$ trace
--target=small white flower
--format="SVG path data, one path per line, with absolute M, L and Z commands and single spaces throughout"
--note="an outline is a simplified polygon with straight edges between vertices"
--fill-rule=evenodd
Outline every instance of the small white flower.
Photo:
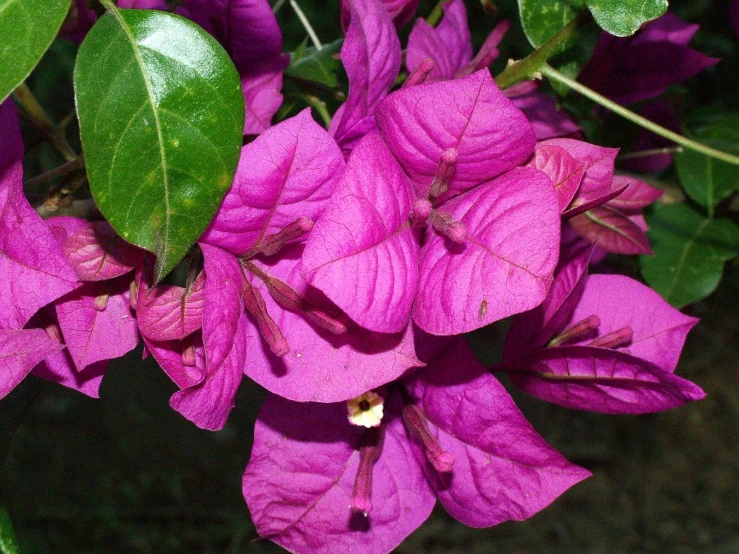
M 383 416 L 384 404 L 384 399 L 379 395 L 372 391 L 368 391 L 353 399 L 347 401 L 348 419 L 351 424 L 368 428 L 379 426 Z

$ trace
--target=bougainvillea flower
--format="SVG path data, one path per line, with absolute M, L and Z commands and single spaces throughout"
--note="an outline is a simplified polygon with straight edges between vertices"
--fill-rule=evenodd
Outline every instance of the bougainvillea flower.
M 96 362 L 118 358 L 135 348 L 140 341 L 136 321 L 130 306 L 129 289 L 134 276 L 133 269 L 143 261 L 144 254 L 142 250 L 123 241 L 106 221 L 91 222 L 71 217 L 56 217 L 48 219 L 47 223 L 82 284 L 75 290 L 54 302 L 59 327 L 76 369 L 80 371 Z
M 490 34 L 474 59 L 470 33 L 467 23 L 467 13 L 463 0 L 453 0 L 442 4 L 444 16 L 436 27 L 432 27 L 422 18 L 418 18 L 408 38 L 405 62 L 409 74 L 413 74 L 423 67 L 424 63 L 430 63 L 432 67 L 427 75 L 426 80 L 444 80 L 462 77 L 489 66 L 499 55 L 497 47 L 511 24 L 506 21 L 500 22 Z
M 231 57 L 241 77 L 242 90 L 244 95 L 246 112 L 244 134 L 259 134 L 270 126 L 272 118 L 282 103 L 282 83 L 283 73 L 290 61 L 289 55 L 282 53 L 282 34 L 268 0 L 185 0 L 186 15 L 209 32 L 220 42 Z
M 344 164 L 343 155 L 330 135 L 313 121 L 308 109 L 300 114 L 269 129 L 244 148 L 234 182 L 213 222 L 200 239 L 201 244 L 220 248 L 240 269 L 240 285 L 232 300 L 246 306 L 249 324 L 247 344 L 248 358 L 242 367 L 247 375 L 269 390 L 290 399 L 326 402 L 345 400 L 396 378 L 407 369 L 420 363 L 415 357 L 412 330 L 391 334 L 372 333 L 347 320 L 336 306 L 301 277 L 299 267 L 306 235 L 324 210 Z M 206 267 L 206 291 L 209 277 Z
M 672 85 L 681 82 L 718 63 L 719 59 L 707 56 L 687 45 L 698 30 L 699 26 L 686 23 L 669 11 L 662 16 L 648 23 L 632 36 L 621 38 L 603 32 L 591 59 L 578 78 L 580 82 L 619 103 L 631 103 L 653 98 L 659 95 Z
M 23 145 L 13 100 L 9 99 L 0 105 L 0 207 L 0 329 L 15 330 L 21 329 L 40 308 L 78 287 L 77 278 L 47 226 L 26 200 L 23 190 Z
M 697 323 L 697 319 L 684 315 L 670 306 L 655 292 L 641 283 L 621 275 L 587 275 L 588 255 L 585 251 L 564 264 L 556 277 L 546 300 L 538 307 L 514 318 L 504 348 L 502 371 L 509 371 L 511 382 L 532 396 L 568 407 L 606 413 L 642 414 L 665 410 L 706 396 L 698 386 L 675 375 L 674 370 L 687 333 Z
M 568 462 L 539 436 L 521 414 L 504 388 L 479 364 L 462 340 L 456 340 L 425 368 L 384 387 L 378 394 L 384 398 L 384 413 L 379 426 L 368 428 L 350 423 L 346 403 L 330 404 L 295 403 L 269 395 L 257 419 L 252 455 L 244 474 L 243 493 L 259 534 L 296 553 L 357 552 L 383 554 L 391 551 L 429 516 L 437 499 L 454 518 L 473 527 L 489 527 L 504 521 L 525 519 L 542 509 L 571 486 L 589 476 L 589 472 Z
M 388 12 L 379 0 L 349 0 L 350 22 L 340 54 L 349 82 L 349 92 L 346 100 L 333 116 L 329 131 L 341 148 L 349 151 L 357 141 L 376 126 L 373 115 L 377 104 L 385 97 L 394 83 L 400 69 L 401 57 L 401 45 Z
M 664 192 L 637 179 L 621 175 L 615 175 L 613 179 L 613 189 L 621 192 L 615 197 L 602 204 L 568 219 L 568 223 L 582 237 L 606 251 L 621 254 L 652 254 L 646 234 L 648 227 L 641 213 L 642 209 L 657 200 Z
M 390 94 L 378 106 L 376 114 L 379 132 L 368 133 L 352 152 L 330 204 L 310 236 L 302 262 L 302 274 L 361 326 L 379 332 L 398 332 L 407 326 L 411 315 L 420 328 L 434 334 L 455 334 L 475 329 L 509 315 L 529 309 L 544 300 L 556 263 L 559 235 L 559 209 L 552 182 L 540 171 L 528 168 L 513 169 L 531 155 L 535 141 L 530 124 L 493 83 L 487 69 L 461 79 L 413 86 Z

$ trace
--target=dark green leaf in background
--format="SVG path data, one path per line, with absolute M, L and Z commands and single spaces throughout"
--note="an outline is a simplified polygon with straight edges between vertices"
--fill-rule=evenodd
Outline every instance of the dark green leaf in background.
M 4 506 L 0 505 L 0 554 L 18 554 L 19 551 L 17 542 L 10 517 L 8 512 Z
M 117 10 L 105 14 L 88 34 L 79 51 L 74 73 L 75 93 L 86 166 L 92 194 L 102 213 L 123 238 L 154 253 L 157 257 L 157 280 L 161 279 L 180 261 L 210 222 L 232 181 L 240 152 L 244 120 L 244 104 L 238 73 L 223 48 L 200 27 L 186 19 L 165 12 L 144 10 Z
M 69 10 L 70 0 L 0 0 L 0 103 L 4 100 L 14 89 L 26 79 L 56 36 Z
M 640 28 L 643 23 L 650 21 L 664 14 L 668 6 L 668 0 L 585 0 L 588 7 L 599 26 L 611 34 L 621 37 L 632 35 Z
M 647 219 L 650 229 L 647 233 L 654 256 L 640 256 L 642 273 L 648 284 L 663 296 L 672 305 L 679 308 L 704 298 L 715 290 L 722 276 L 724 263 L 739 254 L 739 226 L 727 219 L 706 219 L 682 202 L 660 208 Z
M 337 78 L 337 72 L 342 64 L 336 56 L 340 51 L 343 43 L 343 38 L 329 44 L 325 45 L 319 50 L 312 47 L 308 48 L 302 46 L 291 54 L 291 63 L 285 72 L 286 76 L 323 85 L 333 89 L 338 85 Z
M 692 199 L 712 213 L 717 204 L 739 189 L 739 170 L 735 165 L 720 161 L 685 148 L 684 151 L 675 155 L 676 167 L 681 184 L 687 193 Z M 716 149 L 739 155 L 739 113 L 724 114 L 720 119 L 698 129 L 692 136 L 701 142 Z

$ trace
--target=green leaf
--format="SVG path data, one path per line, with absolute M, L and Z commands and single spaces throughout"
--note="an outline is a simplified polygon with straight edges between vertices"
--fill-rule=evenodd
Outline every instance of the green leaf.
M 284 74 L 290 77 L 319 84 L 332 88 L 338 87 L 337 72 L 341 66 L 340 61 L 335 56 L 340 50 L 344 39 L 339 39 L 318 50 L 313 47 L 307 48 L 302 47 L 291 54 L 291 62 Z
M 11 92 L 26 79 L 56 36 L 65 18 L 70 6 L 70 0 L 0 0 L 0 102 L 4 101 Z
M 124 239 L 157 255 L 156 279 L 160 280 L 181 260 L 212 219 L 232 181 L 240 153 L 244 120 L 244 104 L 238 73 L 223 48 L 204 30 L 187 19 L 161 11 L 115 9 L 105 14 L 90 31 L 79 50 L 74 75 L 75 93 L 86 166 L 92 194 L 102 213 Z
M 0 554 L 19 554 L 19 549 L 9 514 L 7 510 L 4 506 L 0 505 Z
M 643 23 L 650 21 L 664 14 L 668 6 L 668 0 L 585 0 L 595 20 L 601 28 L 613 35 L 621 37 L 632 35 L 640 28 Z
M 682 202 L 659 209 L 647 219 L 650 229 L 647 233 L 654 256 L 640 256 L 642 273 L 648 284 L 674 306 L 678 308 L 697 301 L 711 294 L 719 284 L 723 271 L 724 263 L 739 254 L 739 226 L 727 219 L 706 219 Z
M 529 42 L 536 48 L 540 46 L 564 26 L 575 18 L 584 6 L 582 0 L 519 0 L 519 13 L 524 31 Z M 563 46 L 562 51 L 567 47 Z
M 692 199 L 712 213 L 717 204 L 739 189 L 739 173 L 736 166 L 698 153 L 688 149 L 675 155 L 676 167 L 681 184 L 687 193 Z M 739 113 L 725 114 L 719 119 L 698 129 L 691 136 L 700 142 L 716 149 L 739 155 Z

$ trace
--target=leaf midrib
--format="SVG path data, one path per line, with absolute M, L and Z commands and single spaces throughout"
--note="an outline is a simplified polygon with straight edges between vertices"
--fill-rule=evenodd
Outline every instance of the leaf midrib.
M 135 39 L 128 26 L 117 9 L 109 12 L 115 17 L 131 44 L 135 58 L 139 66 L 144 83 L 146 87 L 149 105 L 151 105 L 156 129 L 160 154 L 163 177 L 162 185 L 164 193 L 163 199 L 165 204 L 164 221 L 164 240 L 158 240 L 159 245 L 163 245 L 163 250 L 157 253 L 161 264 L 167 257 L 171 219 L 171 211 L 169 193 L 169 176 L 163 135 L 158 111 L 154 101 L 155 97 L 149 81 L 144 63 L 142 59 Z

